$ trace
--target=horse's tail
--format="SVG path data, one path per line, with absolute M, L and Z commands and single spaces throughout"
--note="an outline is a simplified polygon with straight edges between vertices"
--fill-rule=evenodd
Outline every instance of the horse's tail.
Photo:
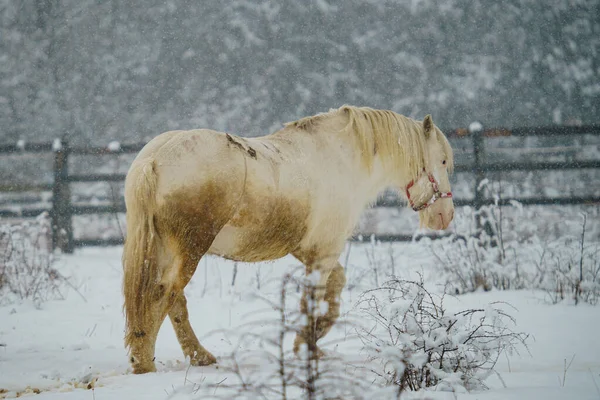
M 144 336 L 145 330 L 152 326 L 151 321 L 150 308 L 159 277 L 159 267 L 157 257 L 157 236 L 154 217 L 156 205 L 157 177 L 154 160 L 150 159 L 132 168 L 128 174 L 126 185 L 127 233 L 123 253 L 123 260 L 124 276 L 123 280 L 124 308 L 126 324 L 125 346 L 130 347 L 134 338 Z

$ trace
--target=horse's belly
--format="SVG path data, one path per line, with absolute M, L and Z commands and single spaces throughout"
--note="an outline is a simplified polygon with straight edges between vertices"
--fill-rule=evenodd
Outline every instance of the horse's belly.
M 208 252 L 210 254 L 221 256 L 225 258 L 237 261 L 250 262 L 265 261 L 277 259 L 285 256 L 297 248 L 298 244 L 301 239 L 302 235 L 297 233 L 289 233 L 280 232 L 277 234 L 268 230 L 258 231 L 255 229 L 247 229 L 226 225 L 215 238 Z

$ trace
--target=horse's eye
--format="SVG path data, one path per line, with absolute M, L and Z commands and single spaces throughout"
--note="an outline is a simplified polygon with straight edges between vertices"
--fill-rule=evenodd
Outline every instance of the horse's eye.
M 445 165 L 446 165 L 446 160 L 443 160 L 442 164 Z

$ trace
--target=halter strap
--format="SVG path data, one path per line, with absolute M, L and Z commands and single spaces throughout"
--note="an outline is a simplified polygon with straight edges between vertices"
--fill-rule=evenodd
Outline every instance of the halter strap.
M 432 205 L 438 200 L 444 198 L 452 198 L 452 192 L 440 192 L 438 184 L 434 177 L 432 173 L 427 173 L 429 181 L 432 182 L 433 194 L 430 200 L 419 206 L 415 206 L 413 201 L 411 198 L 409 190 L 414 184 L 414 180 L 410 181 L 405 190 L 408 200 L 412 209 L 417 212 L 423 210 Z

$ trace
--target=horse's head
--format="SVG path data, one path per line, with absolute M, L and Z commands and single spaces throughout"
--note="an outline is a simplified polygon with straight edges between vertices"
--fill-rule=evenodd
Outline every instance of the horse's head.
M 453 155 L 452 150 L 446 138 L 439 128 L 434 125 L 431 116 L 427 115 L 423 121 L 424 149 L 424 168 L 417 177 L 409 182 L 405 188 L 405 193 L 413 210 L 418 211 L 421 225 L 431 229 L 440 230 L 448 227 L 454 216 L 454 208 L 449 180 L 449 173 L 453 167 Z

